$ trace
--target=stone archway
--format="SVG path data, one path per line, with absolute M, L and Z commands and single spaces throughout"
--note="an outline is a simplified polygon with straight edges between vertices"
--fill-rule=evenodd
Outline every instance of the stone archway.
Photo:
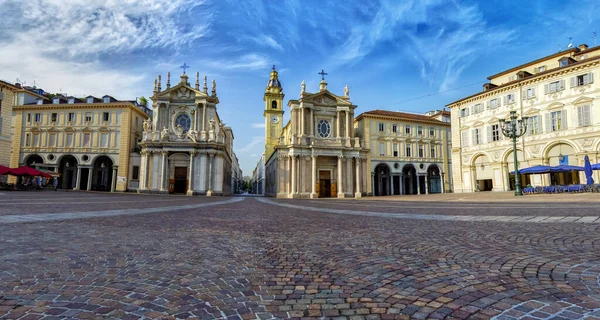
M 472 162 L 473 170 L 473 176 L 475 191 L 492 191 L 494 185 L 493 180 L 493 171 L 491 165 L 491 158 L 484 154 L 479 154 L 474 158 Z
M 72 189 L 76 187 L 77 171 L 78 160 L 74 156 L 70 155 L 65 155 L 60 159 L 59 164 L 59 170 L 60 176 L 58 186 L 63 189 Z
M 43 164 L 44 162 L 43 158 L 40 155 L 36 154 L 32 154 L 28 156 L 27 156 L 24 162 L 26 166 L 35 167 L 37 163 L 38 164 Z
M 404 166 L 402 171 L 403 175 L 403 194 L 418 194 L 418 179 L 415 167 L 411 163 Z
M 107 156 L 100 156 L 94 160 L 92 171 L 92 184 L 91 189 L 97 191 L 113 191 L 112 181 L 113 169 L 113 162 L 111 158 Z
M 383 196 L 390 195 L 390 183 L 391 179 L 390 174 L 390 169 L 388 165 L 381 163 L 375 167 L 375 184 L 374 195 L 379 196 Z
M 439 167 L 436 165 L 430 165 L 427 170 L 428 189 L 428 193 L 442 193 L 441 176 Z
M 514 190 L 515 180 L 514 169 L 515 171 L 514 155 L 513 150 L 511 149 L 506 152 L 504 160 L 505 165 L 506 179 L 506 190 Z M 517 166 L 519 170 L 529 167 L 529 163 L 525 162 L 525 157 L 521 149 L 517 149 L 517 158 L 518 166 Z M 524 174 L 519 176 L 521 188 L 525 187 L 531 183 L 531 175 L 526 175 Z
M 552 166 L 565 165 L 578 165 L 578 160 L 576 154 L 576 149 L 570 144 L 563 142 L 559 142 L 547 148 L 547 149 L 544 155 L 548 162 L 548 165 Z M 559 185 L 580 184 L 579 172 L 562 172 L 560 173 L 554 173 L 550 174 L 550 185 Z

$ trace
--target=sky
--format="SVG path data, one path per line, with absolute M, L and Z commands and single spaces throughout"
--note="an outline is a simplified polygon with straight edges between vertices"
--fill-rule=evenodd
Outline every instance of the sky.
M 356 114 L 375 109 L 421 113 L 442 108 L 451 102 L 480 91 L 488 76 L 529 61 L 567 49 L 569 43 L 594 45 L 593 32 L 600 32 L 598 21 L 600 10 L 596 0 L 565 1 L 545 0 L 459 0 L 453 1 L 433 0 L 123 0 L 0 0 L 3 18 L 0 22 L 0 79 L 11 82 L 19 80 L 52 93 L 61 92 L 76 96 L 108 94 L 124 101 L 152 95 L 154 79 L 161 73 L 163 80 L 170 71 L 176 83 L 184 62 L 191 67 L 187 73 L 206 75 L 217 82 L 220 118 L 235 131 L 234 148 L 244 175 L 250 175 L 264 149 L 263 95 L 272 65 L 276 65 L 286 100 L 299 98 L 301 81 L 306 81 L 308 92 L 318 92 L 319 72 L 323 68 L 327 73 L 328 90 L 342 96 L 344 86 L 349 85 L 351 101 L 357 106 Z

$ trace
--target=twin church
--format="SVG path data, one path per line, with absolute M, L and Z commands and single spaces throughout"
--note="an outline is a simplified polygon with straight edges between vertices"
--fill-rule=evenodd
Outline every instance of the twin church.
M 365 173 L 370 172 L 364 141 L 354 135 L 354 114 L 356 107 L 350 102 L 348 86 L 344 87 L 344 96 L 339 96 L 331 93 L 324 78 L 325 73 L 321 71 L 322 78 L 317 92 L 313 93 L 306 91 L 306 85 L 302 81 L 299 99 L 289 100 L 288 105 L 291 114 L 288 123 L 284 125 L 282 121 L 284 92 L 274 66 L 264 94 L 265 108 L 265 162 L 264 166 L 265 184 L 265 195 L 286 198 L 360 197 L 367 194 L 368 187 Z

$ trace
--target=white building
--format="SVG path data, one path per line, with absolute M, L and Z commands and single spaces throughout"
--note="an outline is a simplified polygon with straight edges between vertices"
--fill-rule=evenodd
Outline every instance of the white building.
M 589 48 L 584 44 L 577 47 L 526 63 L 489 77 L 490 82 L 484 85 L 484 91 L 456 101 L 448 105 L 451 109 L 452 127 L 452 168 L 455 192 L 492 191 L 507 191 L 513 188 L 515 177 L 509 173 L 514 171 L 513 149 L 511 140 L 503 136 L 499 123 L 499 119 L 507 119 L 510 111 L 516 111 L 520 117 L 529 117 L 527 133 L 518 142 L 517 154 L 520 169 L 537 165 L 551 165 L 566 164 L 582 166 L 585 154 L 589 156 L 592 163 L 600 162 L 600 87 L 595 80 L 600 76 L 600 47 Z M 585 182 L 582 172 L 555 174 L 525 175 L 521 177 L 521 184 L 536 186 Z M 599 181 L 600 176 L 596 173 L 595 180 Z
M 195 87 L 191 87 L 188 81 L 188 77 L 184 72 L 179 83 L 173 87 L 170 86 L 170 74 L 167 81 L 166 90 L 162 90 L 160 76 L 155 82 L 154 94 L 151 98 L 153 102 L 153 120 L 144 124 L 144 130 L 141 146 L 141 171 L 139 193 L 184 193 L 188 195 L 230 195 L 232 191 L 232 162 L 235 157 L 233 150 L 233 134 L 231 128 L 225 126 L 218 114 L 216 106 L 219 102 L 216 92 L 216 84 L 213 79 L 211 92 L 209 95 L 205 76 L 203 90 L 199 86 L 199 80 L 197 72 Z

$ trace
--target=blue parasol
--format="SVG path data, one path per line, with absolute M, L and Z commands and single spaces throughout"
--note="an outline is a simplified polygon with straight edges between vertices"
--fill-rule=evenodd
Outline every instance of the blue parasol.
M 586 180 L 588 185 L 590 185 L 594 184 L 594 179 L 592 178 L 593 170 L 592 172 L 592 167 L 590 163 L 588 155 L 585 155 L 584 160 L 584 172 L 586 176 Z

